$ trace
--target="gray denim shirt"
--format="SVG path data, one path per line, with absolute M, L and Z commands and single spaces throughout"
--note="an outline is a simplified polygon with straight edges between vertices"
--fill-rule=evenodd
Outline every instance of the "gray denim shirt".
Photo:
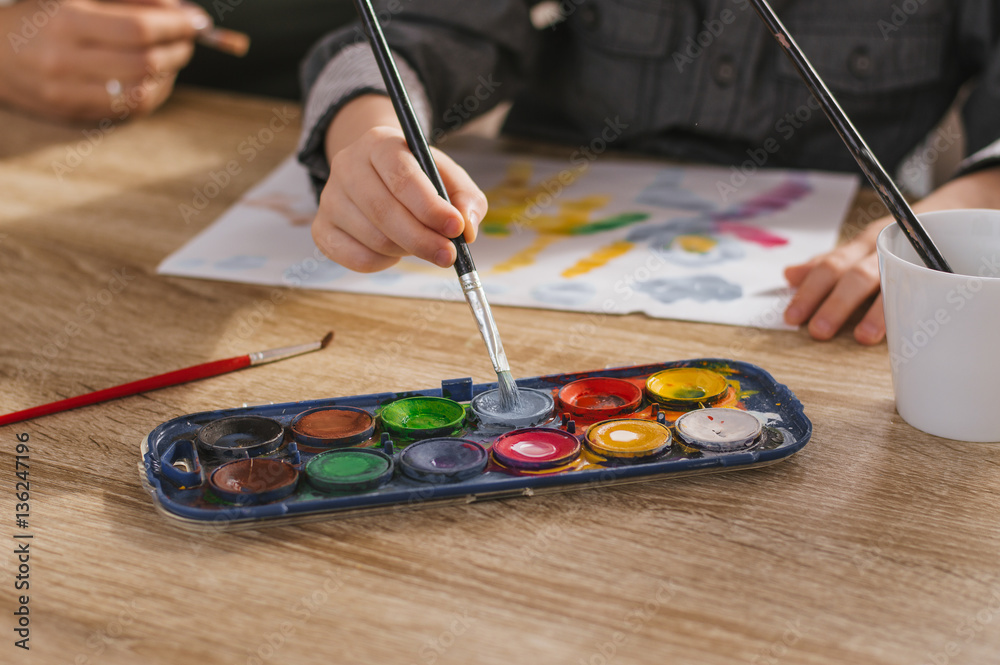
M 395 53 L 419 78 L 430 106 L 430 138 L 437 138 L 505 100 L 514 101 L 504 132 L 587 147 L 605 141 L 610 147 L 720 164 L 741 164 L 750 158 L 761 165 L 855 171 L 857 165 L 747 0 L 561 0 L 562 21 L 552 27 L 534 29 L 529 16 L 534 2 L 523 0 L 389 0 L 377 3 L 386 36 Z M 1000 0 L 772 0 L 773 6 L 883 164 L 891 170 L 936 125 L 966 83 L 972 88 L 963 110 L 969 154 L 982 151 L 962 168 L 966 171 L 1000 163 Z M 382 90 L 379 80 L 357 86 L 307 119 L 300 157 L 320 188 L 330 173 L 323 152 L 323 134 L 339 107 L 361 93 Z M 313 48 L 302 68 L 307 98 L 327 64 L 346 47 L 363 40 L 361 28 L 353 26 L 331 34 Z

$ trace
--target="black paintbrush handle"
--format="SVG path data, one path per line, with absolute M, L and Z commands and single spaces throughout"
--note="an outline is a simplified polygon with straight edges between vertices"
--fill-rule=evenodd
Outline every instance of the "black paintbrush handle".
M 835 98 L 775 13 L 766 0 L 751 0 L 755 10 L 786 54 L 855 158 L 867 178 L 883 202 L 898 222 L 904 234 L 927 267 L 944 272 L 953 272 L 925 230 L 893 181 L 874 155 Z
M 447 192 L 398 71 L 370 0 L 354 0 L 355 6 L 369 38 L 373 52 L 408 145 L 424 172 L 431 181 L 442 198 L 450 202 Z M 459 276 L 475 271 L 475 265 L 463 235 L 451 239 L 457 249 L 457 257 L 454 266 Z

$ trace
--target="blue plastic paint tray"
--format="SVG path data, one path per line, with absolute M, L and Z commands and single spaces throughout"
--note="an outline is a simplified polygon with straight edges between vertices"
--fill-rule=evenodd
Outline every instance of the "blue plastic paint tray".
M 156 427 L 142 442 L 139 474 L 160 513 L 176 524 L 195 529 L 251 528 L 332 517 L 506 498 L 757 467 L 781 461 L 800 450 L 810 439 L 812 426 L 794 394 L 756 365 L 725 359 L 699 359 L 518 379 L 517 385 L 550 409 L 515 424 L 500 422 L 484 408 L 497 384 L 473 384 L 471 379 L 445 380 L 440 387 L 408 392 L 392 392 L 203 412 L 175 418 Z M 359 418 L 358 433 L 324 439 L 323 427 L 353 426 Z M 315 421 L 314 431 L 304 432 L 303 425 Z

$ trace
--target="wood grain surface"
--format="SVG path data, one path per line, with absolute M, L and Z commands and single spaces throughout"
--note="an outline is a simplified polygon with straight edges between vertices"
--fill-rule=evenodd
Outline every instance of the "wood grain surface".
M 155 426 L 178 415 L 207 409 L 433 386 L 445 377 L 493 378 L 467 305 L 157 277 L 157 263 L 207 225 L 296 148 L 300 109 L 283 103 L 182 89 L 159 113 L 103 132 L 55 126 L 0 112 L 0 318 L 0 406 L 6 412 L 238 353 L 314 340 L 334 328 L 337 340 L 324 352 L 0 429 L 0 533 L 6 541 L 0 574 L 0 662 L 49 664 L 297 663 L 794 664 L 996 664 L 1000 650 L 1000 447 L 940 440 L 908 427 L 895 413 L 886 347 L 862 348 L 846 333 L 826 344 L 806 334 L 616 316 L 494 308 L 516 377 L 706 356 L 727 357 L 760 365 L 798 394 L 815 429 L 803 452 L 769 468 L 551 495 L 229 533 L 180 531 L 156 512 L 137 475 L 140 440 Z M 30 529 L 14 526 L 14 452 L 18 434 L 30 437 Z M 240 172 L 188 223 L 180 212 L 234 159 Z M 16 591 L 16 533 L 31 533 L 30 591 Z M 30 652 L 14 647 L 17 595 L 30 595 Z M 276 116 L 288 123 L 265 144 L 261 133 Z M 259 138 L 251 160 L 247 137 Z M 412 336 L 422 320 L 430 332 Z

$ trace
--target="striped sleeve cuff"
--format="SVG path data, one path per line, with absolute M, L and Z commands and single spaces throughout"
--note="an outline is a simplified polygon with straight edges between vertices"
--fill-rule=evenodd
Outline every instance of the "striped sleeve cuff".
M 982 169 L 1000 165 L 1000 140 L 998 140 L 975 153 L 964 160 L 960 163 L 956 173 L 957 176 L 965 175 Z
M 300 162 L 307 167 L 317 192 L 321 191 L 330 175 L 330 170 L 324 146 L 326 132 L 334 116 L 346 103 L 363 94 L 388 94 L 370 46 L 366 43 L 358 43 L 345 48 L 326 64 L 309 92 L 304 111 L 303 122 L 303 133 L 300 139 L 298 157 Z M 394 60 L 413 107 L 425 135 L 431 131 L 431 106 L 426 90 L 417 74 L 406 61 L 394 53 Z

